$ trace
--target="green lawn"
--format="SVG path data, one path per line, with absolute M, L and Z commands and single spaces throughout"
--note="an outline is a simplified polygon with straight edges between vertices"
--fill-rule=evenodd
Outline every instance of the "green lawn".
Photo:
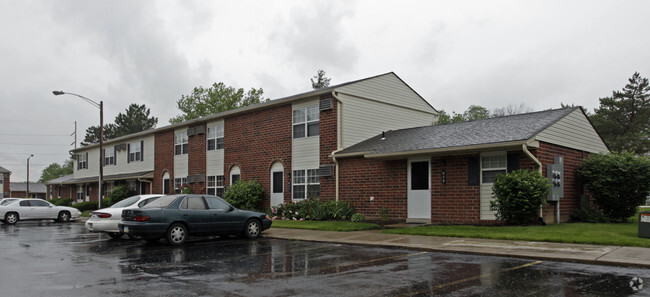
M 275 220 L 272 224 L 272 228 L 280 228 L 303 229 L 326 231 L 351 231 L 374 230 L 381 229 L 381 226 L 376 224 L 366 223 L 357 223 L 345 221 L 303 221 L 281 220 Z
M 457 237 L 497 239 L 552 242 L 608 245 L 650 247 L 650 238 L 638 238 L 638 214 L 624 223 L 604 223 L 600 224 L 576 223 L 550 224 L 546 226 L 493 226 L 489 227 L 469 226 L 429 226 L 383 230 L 381 233 Z

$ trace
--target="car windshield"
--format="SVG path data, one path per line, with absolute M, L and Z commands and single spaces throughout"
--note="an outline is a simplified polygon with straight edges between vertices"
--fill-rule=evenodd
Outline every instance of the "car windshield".
M 133 197 L 129 197 L 118 202 L 111 206 L 110 208 L 120 208 L 127 207 L 134 204 L 135 203 L 140 199 L 140 196 L 131 196 Z
M 175 195 L 172 195 L 168 196 L 164 196 L 142 207 L 143 208 L 155 208 L 166 207 L 170 205 L 173 202 L 180 196 Z

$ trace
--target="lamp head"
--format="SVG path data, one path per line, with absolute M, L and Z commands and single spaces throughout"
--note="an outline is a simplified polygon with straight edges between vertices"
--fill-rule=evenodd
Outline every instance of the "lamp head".
M 66 93 L 62 91 L 54 91 L 52 92 L 53 94 L 59 96 L 57 95 L 62 95 Z

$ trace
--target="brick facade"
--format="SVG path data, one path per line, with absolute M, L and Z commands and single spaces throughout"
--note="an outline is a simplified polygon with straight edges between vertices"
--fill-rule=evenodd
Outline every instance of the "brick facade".
M 205 193 L 206 177 L 206 136 L 205 132 L 200 134 L 195 134 L 188 137 L 188 175 L 198 175 L 203 176 L 203 181 L 189 182 L 187 183 L 193 193 Z M 207 128 L 206 124 L 201 124 L 192 126 L 196 131 L 200 126 L 207 134 Z
M 168 193 L 174 193 L 174 149 L 174 130 L 168 130 L 166 131 L 160 132 L 155 135 L 155 161 L 154 165 L 153 188 L 153 193 L 164 193 L 163 186 L 163 177 L 165 173 L 168 173 L 170 178 L 170 189 L 168 189 Z
M 9 197 L 10 193 L 10 175 L 9 173 L 0 173 L 1 174 L 2 174 L 3 182 L 3 188 L 2 190 L 4 197 Z
M 291 192 L 287 182 L 291 171 L 292 131 L 292 110 L 291 103 L 255 112 L 237 115 L 225 119 L 224 134 L 224 170 L 226 181 L 226 185 L 230 185 L 230 169 L 234 166 L 239 166 L 242 180 L 256 180 L 261 183 L 265 191 L 265 207 L 270 206 L 270 185 L 271 165 L 276 162 L 281 162 L 284 168 L 284 202 L 291 202 Z
M 320 157 L 319 164 L 322 166 L 332 166 L 332 175 L 327 177 L 323 176 L 320 177 L 320 197 L 324 200 L 335 200 L 335 164 L 333 160 L 329 155 L 338 148 L 338 112 L 337 114 L 338 102 L 332 97 L 331 93 L 320 97 L 320 99 L 332 99 L 332 109 L 321 111 L 319 116 L 320 122 L 320 131 L 319 135 L 320 141 L 319 151 Z
M 382 160 L 358 158 L 339 159 L 340 169 L 340 200 L 351 202 L 357 211 L 362 213 L 370 220 L 380 220 L 379 209 L 387 208 L 390 220 L 404 220 L 408 217 L 407 210 L 408 191 L 407 186 L 407 160 Z M 478 154 L 471 155 L 439 156 L 431 157 L 431 222 L 439 224 L 488 224 L 497 222 L 480 220 L 480 185 L 468 186 L 468 160 L 470 156 L 478 156 Z M 539 148 L 530 152 L 542 162 L 544 176 L 546 176 L 546 165 L 554 163 L 554 156 L 561 154 L 564 158 L 564 196 L 560 203 L 560 222 L 569 222 L 571 211 L 579 207 L 581 198 L 584 193 L 582 185 L 576 179 L 576 168 L 590 153 L 542 142 Z M 518 151 L 519 169 L 538 170 L 537 164 L 522 152 Z M 555 202 L 550 202 L 543 209 L 543 217 L 547 223 L 555 223 Z M 444 169 L 446 177 L 443 185 L 442 173 Z M 375 201 L 369 200 L 372 195 Z

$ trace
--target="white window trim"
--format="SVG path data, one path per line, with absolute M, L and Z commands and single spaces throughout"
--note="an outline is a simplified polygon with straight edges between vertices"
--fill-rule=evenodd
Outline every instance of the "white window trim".
M 116 165 L 115 158 L 115 151 L 114 147 L 104 148 L 104 166 Z
M 129 150 L 127 158 L 128 158 L 127 163 L 138 162 L 144 161 L 143 160 L 142 151 L 142 147 L 143 143 L 140 141 L 135 141 L 137 142 L 133 142 L 129 143 Z M 133 156 L 133 158 L 130 157 Z
M 506 172 L 507 172 L 507 152 L 505 151 L 498 151 L 496 152 L 491 152 L 481 153 L 479 162 L 480 166 L 480 184 L 483 185 L 491 185 L 494 183 L 484 183 L 483 180 L 483 175 L 484 171 L 491 171 L 502 170 Z M 504 156 L 505 158 L 505 166 L 503 167 L 483 168 L 483 157 L 491 157 L 493 156 Z
M 80 153 L 82 154 L 77 154 L 77 169 L 80 170 L 84 169 L 88 169 L 87 154 L 85 153 Z
M 187 131 L 185 130 L 183 131 L 175 132 L 174 137 L 174 155 L 183 155 L 188 153 L 188 138 Z M 180 147 L 180 153 L 177 153 L 177 147 Z
M 292 179 L 291 194 L 292 200 L 296 201 L 301 200 L 307 199 L 309 196 L 309 186 L 317 185 L 320 186 L 320 176 L 318 168 L 313 168 L 311 169 L 300 169 L 292 170 Z M 304 193 L 304 197 L 295 197 L 295 187 L 299 186 L 303 188 Z M 296 182 L 296 172 L 303 172 L 304 183 L 300 182 Z M 310 178 L 318 180 L 316 182 L 310 181 Z M 320 197 L 320 190 L 318 195 Z M 310 170 L 312 174 L 310 176 Z M 315 196 L 310 198 L 316 198 Z
M 206 194 L 219 196 L 222 197 L 225 192 L 225 176 L 221 175 L 214 175 L 212 176 L 208 176 L 206 180 Z M 209 193 L 208 191 L 210 190 L 214 190 L 214 193 Z M 212 184 L 211 179 L 214 179 L 214 183 Z M 221 185 L 219 182 L 219 178 L 221 178 Z M 219 195 L 219 190 L 221 190 L 221 195 Z
M 208 127 L 208 132 L 206 135 L 206 148 L 208 151 L 225 149 L 224 148 L 224 125 L 213 125 L 215 126 Z M 213 149 L 209 149 L 209 144 L 210 140 L 214 140 L 215 144 Z M 221 139 L 221 143 L 222 147 L 220 149 L 219 146 L 219 139 Z
M 178 178 L 174 178 L 174 189 L 177 194 L 181 193 L 181 188 L 183 185 L 187 185 L 187 177 L 180 177 Z
M 320 126 L 319 129 L 319 133 L 315 135 L 309 135 L 309 124 L 318 123 L 319 125 L 320 119 L 320 113 L 318 104 L 313 106 L 308 106 L 306 107 L 293 109 L 292 114 L 292 138 L 295 139 L 313 137 L 320 135 Z M 304 126 L 304 136 L 294 137 L 294 127 L 300 125 Z M 298 110 L 302 111 L 303 115 L 301 120 L 297 122 L 293 113 Z M 316 119 L 309 119 L 309 111 L 315 111 Z

